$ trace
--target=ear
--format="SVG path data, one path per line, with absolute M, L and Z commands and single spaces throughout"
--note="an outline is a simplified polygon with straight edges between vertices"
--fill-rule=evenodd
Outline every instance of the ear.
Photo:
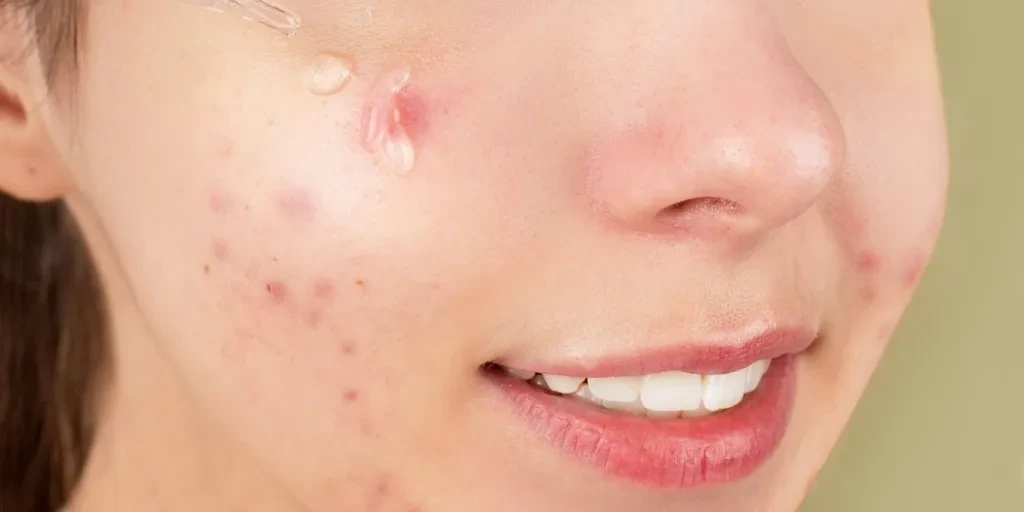
M 0 190 L 25 201 L 46 201 L 55 199 L 69 192 L 72 187 L 71 176 L 56 147 L 46 122 L 47 112 L 51 111 L 47 105 L 45 77 L 39 66 L 30 65 L 38 62 L 33 53 L 26 55 L 23 62 L 0 62 Z

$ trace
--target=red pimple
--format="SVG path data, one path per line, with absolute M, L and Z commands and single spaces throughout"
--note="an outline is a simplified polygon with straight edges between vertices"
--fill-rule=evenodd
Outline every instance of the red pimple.
M 341 349 L 342 353 L 347 356 L 351 356 L 355 354 L 356 350 L 355 342 L 346 342 L 342 344 Z
M 213 246 L 213 251 L 214 255 L 218 260 L 222 261 L 226 261 L 230 256 L 230 250 L 227 244 L 222 240 L 219 239 L 214 241 Z
M 427 114 L 427 103 L 422 95 L 414 90 L 407 88 L 397 94 L 394 99 L 394 108 L 397 113 L 397 119 L 392 121 L 395 125 L 389 123 L 388 130 L 393 132 L 399 125 L 403 130 L 412 141 L 418 141 L 429 128 L 429 120 Z
M 313 196 L 308 190 L 300 189 L 288 189 L 280 191 L 277 197 L 278 210 L 286 217 L 294 220 L 307 221 L 312 220 L 316 215 L 316 206 Z
M 864 272 L 873 272 L 878 270 L 881 265 L 881 259 L 879 255 L 872 251 L 865 251 L 859 255 L 857 264 L 859 269 Z
M 214 192 L 209 199 L 209 208 L 211 212 L 220 215 L 227 213 L 230 207 L 230 202 L 226 195 L 221 192 Z
M 343 399 L 347 402 L 352 403 L 359 401 L 359 391 L 352 389 L 350 389 L 345 391 L 343 395 Z
M 274 281 L 266 284 L 265 289 L 276 302 L 283 302 L 288 294 L 286 286 L 282 283 L 278 281 Z

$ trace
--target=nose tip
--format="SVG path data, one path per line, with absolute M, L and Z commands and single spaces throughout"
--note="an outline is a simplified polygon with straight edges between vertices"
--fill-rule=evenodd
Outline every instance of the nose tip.
M 805 105 L 788 107 L 785 112 L 749 111 L 709 127 L 708 118 L 723 120 L 719 113 L 681 116 L 665 121 L 618 132 L 595 146 L 590 158 L 591 190 L 604 212 L 616 221 L 633 229 L 647 231 L 699 233 L 727 233 L 731 236 L 755 235 L 785 225 L 812 207 L 821 195 L 844 160 L 845 144 L 838 122 L 827 104 L 809 107 Z

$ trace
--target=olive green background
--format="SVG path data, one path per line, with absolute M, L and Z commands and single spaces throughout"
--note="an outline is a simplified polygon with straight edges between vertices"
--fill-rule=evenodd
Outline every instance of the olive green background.
M 937 0 L 933 6 L 950 132 L 952 176 L 947 221 L 931 266 L 857 412 L 801 512 L 1024 512 L 1024 333 L 1024 144 L 1024 0 Z

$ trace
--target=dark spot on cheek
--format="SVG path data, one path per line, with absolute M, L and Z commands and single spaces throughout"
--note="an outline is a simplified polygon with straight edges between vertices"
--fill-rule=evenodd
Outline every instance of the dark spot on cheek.
M 213 244 L 213 253 L 216 258 L 221 261 L 225 261 L 229 259 L 230 255 L 230 250 L 227 244 L 222 240 L 215 240 Z
M 365 281 L 361 279 L 358 279 L 354 281 L 355 286 L 362 288 L 366 287 L 365 286 Z
M 359 392 L 353 389 L 349 389 L 344 392 L 343 397 L 344 400 L 349 403 L 353 403 L 358 402 L 359 398 Z
M 282 191 L 278 194 L 277 201 L 278 209 L 283 216 L 290 219 L 300 221 L 310 221 L 314 219 L 316 215 L 316 209 L 315 202 L 312 195 L 309 191 L 302 189 L 287 189 Z
M 866 285 L 861 289 L 860 294 L 861 298 L 866 302 L 870 302 L 877 298 L 877 292 L 876 288 L 872 285 Z
M 211 272 L 211 268 L 209 264 L 205 264 L 203 268 L 204 274 L 208 274 Z
M 35 176 L 38 172 L 36 167 L 32 166 L 28 166 L 30 167 L 27 167 L 26 172 L 29 176 Z
M 266 284 L 265 287 L 266 292 L 271 296 L 274 301 L 279 303 L 284 301 L 287 297 L 288 291 L 285 285 L 277 280 Z
M 872 251 L 867 251 L 859 255 L 857 263 L 858 268 L 863 272 L 877 272 L 881 266 L 881 259 L 879 255 Z

